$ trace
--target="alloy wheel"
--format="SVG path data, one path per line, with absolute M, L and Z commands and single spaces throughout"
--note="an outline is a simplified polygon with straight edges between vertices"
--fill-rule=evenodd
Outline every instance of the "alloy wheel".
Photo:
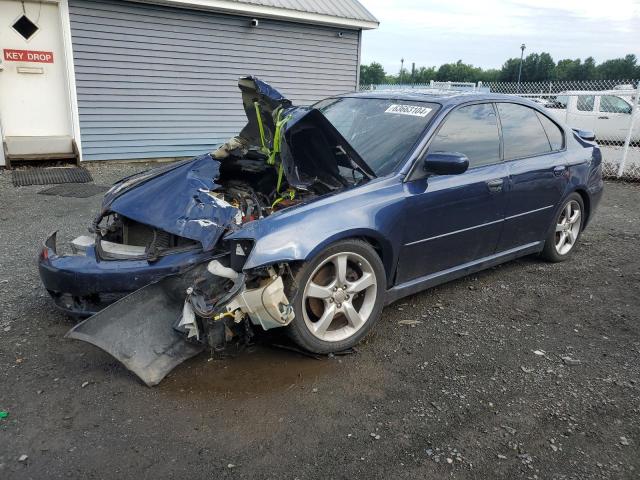
M 582 214 L 580 204 L 576 201 L 571 199 L 565 206 L 559 217 L 558 222 L 556 226 L 555 245 L 556 250 L 559 255 L 565 255 L 571 251 L 577 240 L 581 227 L 581 218 Z
M 370 318 L 375 305 L 377 293 L 377 281 L 373 266 L 362 256 L 352 252 L 341 252 L 327 258 L 318 265 L 310 276 L 303 293 L 302 306 L 304 320 L 310 332 L 318 339 L 330 342 L 337 342 L 349 338 L 361 329 Z

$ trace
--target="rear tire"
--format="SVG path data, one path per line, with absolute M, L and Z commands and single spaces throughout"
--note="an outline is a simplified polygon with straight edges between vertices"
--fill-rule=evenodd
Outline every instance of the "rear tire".
M 380 317 L 383 310 L 386 280 L 384 268 L 379 256 L 370 244 L 361 240 L 351 239 L 338 242 L 328 247 L 310 261 L 302 264 L 294 273 L 294 280 L 290 286 L 289 298 L 293 300 L 295 318 L 288 327 L 288 333 L 295 343 L 304 349 L 316 353 L 325 354 L 344 350 L 353 347 L 365 337 Z
M 567 260 L 574 252 L 581 234 L 583 228 L 585 217 L 584 203 L 580 194 L 574 192 L 567 197 L 555 219 L 551 231 L 546 240 L 541 256 L 545 259 L 551 262 L 561 262 Z

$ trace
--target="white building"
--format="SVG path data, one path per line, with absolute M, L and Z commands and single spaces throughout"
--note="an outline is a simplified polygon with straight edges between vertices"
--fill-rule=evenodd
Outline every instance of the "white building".
M 270 83 L 297 104 L 308 104 L 327 96 L 354 90 L 357 86 L 362 30 L 376 28 L 379 22 L 356 0 L 161 0 L 139 1 L 103 0 L 54 0 L 32 1 L 0 0 L 0 135 L 4 147 L 0 151 L 0 166 L 15 160 L 72 158 L 94 160 L 170 158 L 189 156 L 209 150 L 239 131 L 245 121 L 237 85 L 237 78 L 251 73 Z

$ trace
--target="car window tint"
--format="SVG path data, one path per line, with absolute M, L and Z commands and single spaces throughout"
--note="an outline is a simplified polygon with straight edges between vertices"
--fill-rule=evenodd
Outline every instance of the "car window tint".
M 496 115 L 492 104 L 479 104 L 460 108 L 450 114 L 430 145 L 429 152 L 454 152 L 461 153 L 467 156 L 471 167 L 495 163 L 500 160 L 499 153 L 500 143 Z
M 497 103 L 502 129 L 504 146 L 504 159 L 507 160 L 538 155 L 550 152 L 551 148 L 549 141 L 535 110 L 525 106 L 508 103 Z
M 542 124 L 553 151 L 560 150 L 564 147 L 564 135 L 561 129 L 551 120 L 540 112 L 536 112 L 540 121 Z
M 618 113 L 631 113 L 631 106 L 621 98 L 616 96 L 602 96 L 600 102 L 599 112 Z
M 577 101 L 577 110 L 580 111 L 589 111 L 587 112 L 593 111 L 594 107 L 595 100 L 595 96 L 578 96 Z

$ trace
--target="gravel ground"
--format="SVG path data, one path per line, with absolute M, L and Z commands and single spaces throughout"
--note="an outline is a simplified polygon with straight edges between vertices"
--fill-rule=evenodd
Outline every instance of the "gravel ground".
M 35 261 L 40 242 L 55 228 L 62 243 L 84 232 L 99 204 L 100 196 L 84 199 L 38 196 L 43 187 L 13 188 L 7 171 L 0 173 L 0 409 L 9 415 L 0 421 L 0 479 L 47 478 L 241 478 L 306 479 L 329 478 L 529 478 L 534 479 L 637 478 L 640 474 L 640 209 L 640 184 L 607 183 L 604 202 L 571 262 L 551 265 L 530 257 L 415 295 L 385 309 L 382 321 L 355 354 L 319 360 L 262 345 L 228 359 L 210 359 L 204 354 L 178 367 L 158 388 L 147 388 L 108 355 L 87 344 L 62 338 L 74 322 L 56 311 L 39 282 Z M 143 168 L 143 164 L 90 166 L 97 184 L 106 184 Z

